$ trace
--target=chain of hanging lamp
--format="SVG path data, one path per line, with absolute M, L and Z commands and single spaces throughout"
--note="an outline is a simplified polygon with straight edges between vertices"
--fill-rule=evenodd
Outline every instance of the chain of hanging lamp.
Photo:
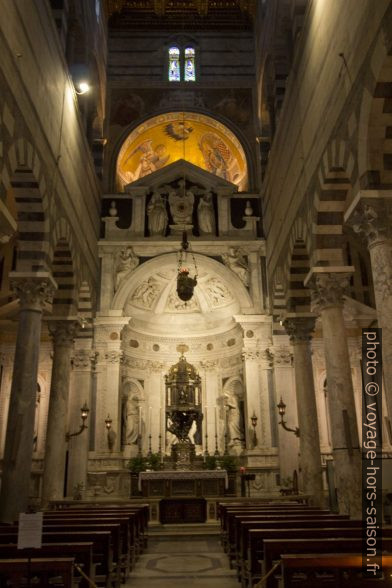
M 190 247 L 187 234 L 186 226 L 184 221 L 183 232 L 180 253 L 179 251 L 177 274 L 177 293 L 180 299 L 186 302 L 192 298 L 194 292 L 194 288 L 197 284 L 198 271 L 195 257 Z M 185 263 L 188 251 L 191 255 L 195 270 L 194 278 L 189 277 L 189 269 L 183 264 Z M 183 157 L 184 166 L 186 159 L 185 156 L 185 136 L 184 132 L 185 126 L 185 119 L 184 104 L 182 104 L 182 121 L 183 135 L 182 139 Z M 186 178 L 185 167 L 184 167 L 183 182 L 183 192 L 182 196 L 185 201 L 186 194 Z M 184 32 L 185 26 L 185 22 L 183 19 L 182 27 Z

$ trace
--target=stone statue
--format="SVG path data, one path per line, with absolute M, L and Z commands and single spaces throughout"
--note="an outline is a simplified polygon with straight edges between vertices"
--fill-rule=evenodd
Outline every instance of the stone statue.
M 185 191 L 185 181 L 181 179 L 178 183 L 179 186 L 178 191 L 172 190 L 169 194 L 169 202 L 171 215 L 172 215 L 174 224 L 181 225 L 192 224 L 192 219 L 194 200 L 194 193 L 190 190 Z
M 208 234 L 215 233 L 215 217 L 211 192 L 208 191 L 203 195 L 200 198 L 197 211 L 198 217 L 198 221 L 199 229 L 201 234 Z
M 165 202 L 161 194 L 157 192 L 154 192 L 149 203 L 147 207 L 148 224 L 148 228 L 150 236 L 157 235 L 164 235 L 166 230 L 168 219 Z
M 238 396 L 234 394 L 226 395 L 227 417 L 228 441 L 230 446 L 237 445 L 242 445 L 244 441 L 244 432 L 242 426 L 242 422 L 241 413 Z
M 240 279 L 244 284 L 247 288 L 249 285 L 249 269 L 247 261 L 245 257 L 239 248 L 235 247 L 229 247 L 229 251 L 228 254 L 223 254 L 222 257 L 224 262 Z
M 138 404 L 133 398 L 129 397 L 123 402 L 122 423 L 122 437 L 123 445 L 133 445 L 137 444 L 138 435 L 139 427 L 139 417 Z
M 133 251 L 132 247 L 128 246 L 129 247 L 124 248 L 117 254 L 115 264 L 115 290 L 117 290 L 121 283 L 123 279 L 137 267 L 139 263 L 139 259 Z

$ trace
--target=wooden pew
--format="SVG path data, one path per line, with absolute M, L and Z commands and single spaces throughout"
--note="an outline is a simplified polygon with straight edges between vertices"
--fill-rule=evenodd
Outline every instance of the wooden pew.
M 337 588 L 365 588 L 391 586 L 390 577 L 392 570 L 392 555 L 382 555 L 382 567 L 384 574 L 384 580 L 380 580 L 362 577 L 362 555 L 349 553 L 327 554 L 320 554 L 298 554 L 282 555 L 281 562 L 283 580 L 285 588 L 310 588 L 328 586 L 333 586 Z
M 119 509 L 79 509 L 75 508 L 73 509 L 64 509 L 57 511 L 47 511 L 44 516 L 48 519 L 54 519 L 74 516 L 88 518 L 98 517 L 100 521 L 102 517 L 129 517 L 129 535 L 131 543 L 131 551 L 130 556 L 132 565 L 147 544 L 147 528 L 144 508 L 132 509 L 134 508 L 127 509 L 123 508 Z
M 45 531 L 43 534 L 43 543 L 67 543 L 69 544 L 90 541 L 93 543 L 93 564 L 95 564 L 95 578 L 96 584 L 110 588 L 114 585 L 119 586 L 119 578 L 116 567 L 113 562 L 113 555 L 112 536 L 110 531 L 77 531 L 70 530 L 66 531 Z M 13 544 L 17 543 L 17 529 L 6 531 L 0 526 L 0 543 L 5 544 Z
M 307 507 L 303 507 L 299 509 L 284 509 L 280 508 L 276 509 L 266 509 L 262 508 L 254 509 L 255 508 L 244 510 L 240 509 L 228 510 L 225 517 L 225 527 L 222 539 L 225 551 L 229 554 L 229 559 L 232 560 L 234 556 L 233 551 L 235 544 L 235 526 L 237 517 L 251 517 L 255 518 L 265 516 L 278 516 L 287 514 L 294 515 L 309 515 L 313 513 L 316 513 L 324 515 L 330 514 L 329 510 L 314 509 Z
M 0 559 L 40 558 L 49 558 L 56 559 L 62 557 L 70 557 L 74 558 L 75 565 L 79 566 L 88 577 L 95 582 L 95 566 L 93 563 L 93 542 L 80 542 L 78 543 L 63 543 L 43 544 L 41 548 L 32 548 L 18 549 L 17 544 L 0 544 Z M 89 588 L 89 583 L 75 570 L 74 575 L 77 581 L 79 588 Z
M 73 581 L 73 566 L 74 562 L 73 558 L 35 558 L 31 560 L 20 558 L 0 559 L 0 585 L 12 588 L 16 588 L 27 585 L 27 575 L 39 578 L 39 586 L 49 586 L 53 585 L 60 586 L 64 588 L 74 588 L 75 584 Z M 52 582 L 56 577 L 56 583 Z
M 312 529 L 306 528 L 294 528 L 277 529 L 249 530 L 248 540 L 249 544 L 247 562 L 246 561 L 247 568 L 244 572 L 243 581 L 243 585 L 250 586 L 261 577 L 261 561 L 264 556 L 263 547 L 264 549 L 263 541 L 270 540 L 280 541 L 288 539 L 306 539 L 319 540 L 341 538 L 349 539 L 352 538 L 362 539 L 362 527 L 350 527 L 342 528 L 316 528 Z M 383 529 L 383 537 L 392 538 L 392 530 Z M 353 521 L 348 522 L 353 523 Z
M 238 514 L 242 513 L 247 514 L 259 512 L 267 513 L 269 512 L 273 513 L 294 511 L 297 512 L 301 511 L 312 512 L 321 511 L 320 507 L 307 507 L 301 504 L 286 504 L 274 503 L 268 504 L 264 502 L 258 504 L 253 502 L 248 504 L 219 504 L 219 515 L 221 530 L 221 541 L 225 552 L 227 552 L 227 540 L 228 528 L 230 516 L 236 512 Z
M 118 524 L 120 528 L 119 564 L 120 563 L 122 579 L 124 580 L 128 577 L 135 560 L 134 541 L 134 531 L 133 520 L 126 516 L 113 515 L 109 516 L 103 515 L 100 516 L 81 513 L 77 515 L 72 514 L 64 515 L 60 514 L 53 516 L 48 516 L 44 512 L 44 528 L 57 527 L 59 525 L 76 526 L 85 525 L 88 530 L 97 524 L 101 529 L 103 524 Z
M 290 513 L 269 515 L 253 515 L 249 516 L 237 515 L 234 517 L 229 539 L 229 558 L 238 562 L 238 557 L 246 557 L 247 549 L 247 543 L 246 530 L 250 528 L 261 528 L 265 527 L 274 528 L 276 521 L 278 528 L 281 528 L 286 521 L 310 521 L 304 526 L 311 526 L 314 520 L 329 522 L 327 521 L 348 521 L 349 517 L 346 515 L 339 515 L 325 514 L 321 513 L 306 513 L 296 514 Z
M 134 517 L 134 523 L 135 527 L 134 531 L 135 535 L 135 558 L 139 555 L 147 545 L 148 537 L 148 520 L 149 518 L 148 505 L 141 505 L 143 506 L 98 507 L 94 506 L 86 507 L 70 507 L 66 509 L 51 511 L 47 511 L 48 515 L 64 514 L 64 515 L 73 513 L 78 515 L 80 513 L 91 514 L 91 515 L 95 514 L 99 516 L 104 515 L 116 516 L 117 515 Z
M 362 547 L 362 538 L 333 537 L 335 538 L 325 538 L 321 540 L 313 538 L 309 539 L 263 540 L 264 557 L 261 576 L 265 576 L 272 568 L 275 562 L 280 560 L 282 554 L 317 553 L 333 553 L 337 552 L 342 553 L 357 553 L 361 551 Z M 273 574 L 265 581 L 264 588 L 278 588 L 279 579 Z M 382 546 L 383 552 L 392 553 L 392 538 L 382 538 Z M 254 582 L 261 578 L 255 578 Z

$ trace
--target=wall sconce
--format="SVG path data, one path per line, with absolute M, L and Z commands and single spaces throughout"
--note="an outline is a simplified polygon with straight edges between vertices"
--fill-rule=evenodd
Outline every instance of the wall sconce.
M 286 421 L 283 418 L 285 414 L 286 409 L 286 405 L 283 401 L 281 396 L 280 402 L 277 406 L 281 419 L 278 424 L 280 424 L 286 431 L 293 432 L 298 438 L 300 435 L 300 431 L 298 427 L 295 427 L 295 429 L 290 428 L 286 425 Z
M 72 433 L 67 432 L 66 435 L 66 441 L 68 442 L 71 437 L 77 436 L 81 434 L 86 428 L 87 430 L 87 426 L 85 423 L 89 413 L 89 409 L 86 403 L 87 402 L 85 402 L 81 409 L 81 415 L 82 423 L 81 423 L 79 431 Z
M 254 412 L 250 419 L 253 428 L 253 432 L 252 439 L 253 447 L 255 447 L 257 446 L 257 442 L 256 429 L 258 418 Z
M 105 420 L 105 425 L 108 432 L 110 431 L 112 424 L 112 418 L 111 420 L 109 413 L 107 417 Z
M 112 426 L 112 419 L 111 419 L 109 414 L 108 414 L 105 420 L 105 426 L 107 430 L 107 439 L 108 447 L 110 451 L 113 449 L 114 445 L 115 437 L 116 437 L 115 433 L 111 430 Z

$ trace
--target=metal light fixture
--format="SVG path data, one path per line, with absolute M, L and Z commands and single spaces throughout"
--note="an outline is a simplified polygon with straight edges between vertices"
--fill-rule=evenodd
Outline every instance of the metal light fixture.
M 69 441 L 70 438 L 76 436 L 80 435 L 86 428 L 87 430 L 87 425 L 85 424 L 88 417 L 89 411 L 89 409 L 86 402 L 85 402 L 83 406 L 81 408 L 81 416 L 82 422 L 79 430 L 73 433 L 66 432 L 66 441 Z
M 281 396 L 280 402 L 277 406 L 281 419 L 279 423 L 286 431 L 291 432 L 293 432 L 298 438 L 300 435 L 300 431 L 298 427 L 295 427 L 294 429 L 287 426 L 285 421 L 283 417 L 284 417 L 286 410 L 286 405 L 283 401 Z
M 195 275 L 193 279 L 189 275 L 189 269 L 183 266 L 183 260 L 189 248 L 189 243 L 187 239 L 187 232 L 184 230 L 183 235 L 179 259 L 177 279 L 177 292 L 178 296 L 181 300 L 185 302 L 189 301 L 192 297 L 194 292 L 194 288 L 197 284 L 197 268 L 195 259 L 192 253 L 192 255 L 195 268 Z
M 90 91 L 90 86 L 88 82 L 84 80 L 82 80 L 75 85 L 75 90 L 76 94 L 81 95 L 83 95 Z
M 254 412 L 252 416 L 250 418 L 253 429 L 253 434 L 252 439 L 253 447 L 256 447 L 257 445 L 257 440 L 256 429 L 258 418 Z
M 112 424 L 112 418 L 111 420 L 109 413 L 107 417 L 105 420 L 105 425 L 108 432 L 110 431 Z

